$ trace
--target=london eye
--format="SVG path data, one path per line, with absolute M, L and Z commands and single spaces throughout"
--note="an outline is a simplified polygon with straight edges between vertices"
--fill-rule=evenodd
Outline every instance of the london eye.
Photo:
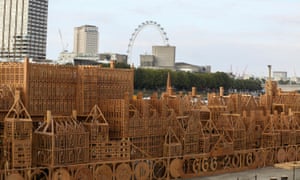
M 168 40 L 167 34 L 164 30 L 164 29 L 161 25 L 154 21 L 149 20 L 151 21 L 146 21 L 142 23 L 136 28 L 135 29 L 131 36 L 130 40 L 129 38 L 128 50 L 127 48 L 128 62 L 131 63 L 132 63 L 132 51 L 134 44 L 135 41 L 137 37 L 142 30 L 147 27 L 153 27 L 158 30 L 158 31 L 160 34 L 163 41 L 164 45 L 169 45 Z

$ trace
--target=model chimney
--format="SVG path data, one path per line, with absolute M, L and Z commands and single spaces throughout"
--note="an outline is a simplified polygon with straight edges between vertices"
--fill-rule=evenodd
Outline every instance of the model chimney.
M 112 60 L 110 62 L 110 68 L 113 68 L 111 69 L 115 68 L 115 62 L 116 61 Z
M 271 67 L 273 66 L 269 65 L 268 64 L 269 74 L 269 78 L 270 82 L 272 77 L 271 76 Z
M 192 87 L 192 96 L 196 96 L 197 92 L 196 91 L 196 87 Z
M 220 97 L 223 97 L 224 95 L 224 87 L 221 86 L 220 89 Z
M 51 111 L 49 110 L 47 110 L 46 119 L 47 124 L 49 125 L 51 122 L 52 114 L 51 116 Z

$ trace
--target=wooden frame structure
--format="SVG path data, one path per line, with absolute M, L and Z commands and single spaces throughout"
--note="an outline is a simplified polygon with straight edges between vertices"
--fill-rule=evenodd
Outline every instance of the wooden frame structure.
M 148 99 L 143 99 L 143 93 L 133 97 L 133 69 L 104 68 L 100 66 L 68 66 L 37 64 L 31 64 L 26 60 L 22 63 L 0 63 L 0 180 L 5 179 L 27 180 L 32 179 L 123 179 L 178 179 L 211 175 L 244 170 L 272 165 L 278 163 L 300 160 L 300 94 L 293 92 L 283 92 L 277 89 L 276 83 L 269 80 L 266 86 L 266 94 L 256 97 L 248 95 L 234 94 L 224 96 L 222 87 L 219 94 L 214 93 L 208 94 L 208 105 L 203 101 L 194 88 L 189 94 L 177 93 L 171 88 L 171 80 L 168 76 L 166 91 L 160 97 L 155 93 Z

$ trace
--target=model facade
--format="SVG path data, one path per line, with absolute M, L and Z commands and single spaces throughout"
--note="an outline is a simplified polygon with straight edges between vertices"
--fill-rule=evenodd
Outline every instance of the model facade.
M 283 92 L 277 89 L 276 84 L 270 80 L 266 83 L 266 94 L 256 97 L 240 94 L 233 94 L 224 96 L 222 87 L 219 94 L 208 94 L 208 104 L 203 103 L 201 96 L 197 95 L 195 87 L 189 94 L 174 93 L 168 76 L 166 92 L 159 97 L 155 92 L 150 99 L 144 99 L 142 94 L 134 95 L 133 87 L 134 69 L 115 69 L 113 62 L 110 68 L 104 68 L 100 66 L 68 66 L 37 64 L 30 64 L 27 59 L 23 63 L 0 63 L 0 136 L 0 179 L 15 179 L 19 180 L 36 179 L 102 179 L 124 180 L 129 179 L 177 179 L 213 175 L 262 167 L 284 162 L 296 161 L 300 159 L 300 95 L 295 92 Z

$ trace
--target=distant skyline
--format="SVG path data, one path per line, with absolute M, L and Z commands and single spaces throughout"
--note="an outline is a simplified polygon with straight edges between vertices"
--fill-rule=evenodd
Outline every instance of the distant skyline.
M 49 4 L 47 58 L 56 60 L 66 44 L 68 44 L 67 51 L 73 51 L 73 42 L 74 28 L 86 24 L 98 26 L 99 30 L 99 52 L 113 52 L 126 54 L 129 39 L 135 28 L 144 21 L 151 20 L 158 22 L 164 29 L 168 36 L 170 45 L 176 46 L 176 62 L 184 62 L 196 65 L 211 65 L 213 72 L 220 71 L 227 72 L 231 71 L 235 74 L 248 74 L 256 76 L 267 76 L 267 64 L 272 65 L 272 71 L 287 71 L 290 77 L 295 75 L 300 76 L 300 0 L 162 0 L 130 0 L 126 1 L 116 0 L 105 1 L 91 0 L 50 0 Z M 150 54 L 152 45 L 162 45 L 163 41 L 156 29 L 149 27 L 142 30 L 135 42 L 133 49 L 133 61 L 135 65 L 139 64 L 139 55 L 146 53 Z M 59 35 L 59 29 L 62 33 L 63 45 Z

